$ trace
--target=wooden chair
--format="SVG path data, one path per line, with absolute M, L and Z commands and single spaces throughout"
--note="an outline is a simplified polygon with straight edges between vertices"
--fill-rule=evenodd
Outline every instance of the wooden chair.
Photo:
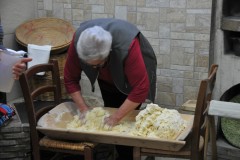
M 57 140 L 49 138 L 41 134 L 36 128 L 38 119 L 47 112 L 51 109 L 57 105 L 62 102 L 61 95 L 61 91 L 59 69 L 57 60 L 50 60 L 50 62 L 46 64 L 41 64 L 33 66 L 27 70 L 21 75 L 19 80 L 25 102 L 25 105 L 27 109 L 28 119 L 30 128 L 30 132 L 32 152 L 32 156 L 34 160 L 38 160 L 43 159 L 44 156 L 41 157 L 40 151 L 42 150 L 54 152 L 59 153 L 66 153 L 79 155 L 83 155 L 86 160 L 93 160 L 93 153 L 95 145 L 91 143 L 77 142 Z M 30 81 L 38 72 L 42 72 L 51 73 L 51 79 L 49 84 L 42 86 L 38 86 L 33 88 Z M 36 101 L 35 99 L 46 92 L 53 93 L 54 97 L 54 100 L 51 104 L 51 102 Z
M 195 99 L 190 99 L 188 100 L 183 104 L 180 106 L 179 110 L 181 113 L 194 114 L 196 106 L 196 104 L 197 100 Z M 217 65 L 213 64 L 210 69 L 209 71 L 209 75 L 210 75 L 216 66 Z
M 142 155 L 143 156 L 151 156 L 164 157 L 181 158 L 185 158 L 193 160 L 202 160 L 204 156 L 204 146 L 206 142 L 205 137 L 205 135 L 207 140 L 208 140 L 208 134 L 206 137 L 207 130 L 206 129 L 208 124 L 207 115 L 208 106 L 210 99 L 211 101 L 212 93 L 214 88 L 216 77 L 218 67 L 219 66 L 214 64 L 211 67 L 208 78 L 201 81 L 197 99 L 196 107 L 194 115 L 193 127 L 191 133 L 187 136 L 185 145 L 181 150 L 177 151 L 172 151 L 156 149 L 149 148 L 135 147 L 134 146 L 133 153 L 134 160 L 140 160 Z

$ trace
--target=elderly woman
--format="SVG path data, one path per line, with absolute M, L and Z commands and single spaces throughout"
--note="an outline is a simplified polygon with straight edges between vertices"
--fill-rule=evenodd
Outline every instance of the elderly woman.
M 147 99 L 154 101 L 156 82 L 156 69 L 157 61 L 153 50 L 150 44 L 137 28 L 134 25 L 122 20 L 112 19 L 98 19 L 87 21 L 81 24 L 74 36 L 71 44 L 68 50 L 68 55 L 64 70 L 64 76 L 65 86 L 68 92 L 69 93 L 81 112 L 85 112 L 91 107 L 86 104 L 82 96 L 79 82 L 81 78 L 81 72 L 84 71 L 91 83 L 93 92 L 94 90 L 94 84 L 97 79 L 98 81 L 104 103 L 104 106 L 118 108 L 118 110 L 109 117 L 105 119 L 105 125 L 114 126 L 130 112 L 138 107 Z M 127 155 L 125 157 L 118 158 L 123 160 L 132 159 L 130 154 L 128 156 L 126 151 L 119 156 Z

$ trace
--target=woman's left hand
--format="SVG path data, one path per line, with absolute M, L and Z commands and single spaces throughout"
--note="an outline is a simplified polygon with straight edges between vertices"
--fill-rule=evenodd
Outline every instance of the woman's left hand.
M 104 121 L 104 129 L 110 130 L 115 126 L 118 124 L 119 120 L 113 115 L 110 116 L 105 118 Z

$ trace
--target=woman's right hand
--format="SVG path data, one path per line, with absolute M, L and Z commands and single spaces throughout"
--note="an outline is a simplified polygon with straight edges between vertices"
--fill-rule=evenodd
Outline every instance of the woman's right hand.
M 85 119 L 87 112 L 88 114 L 88 110 L 89 111 L 93 108 L 88 106 L 86 107 L 84 107 L 84 110 L 82 106 L 80 111 L 80 108 L 77 110 L 79 118 L 82 122 L 82 124 L 85 124 L 86 122 L 86 117 Z
M 89 110 L 80 111 L 78 108 L 77 113 L 78 115 L 80 120 L 82 123 L 83 124 L 87 123 L 86 122 L 86 118 L 85 118 L 88 111 Z

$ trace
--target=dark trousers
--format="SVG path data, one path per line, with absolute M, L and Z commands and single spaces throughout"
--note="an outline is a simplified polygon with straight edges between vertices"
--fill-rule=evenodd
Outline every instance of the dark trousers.
M 108 84 L 100 80 L 98 81 L 100 88 L 101 92 L 104 103 L 105 108 L 106 107 L 119 108 L 125 100 L 127 97 L 128 96 L 122 93 L 114 86 Z M 118 157 L 117 160 L 133 160 L 133 147 L 129 146 L 120 145 L 116 145 L 116 149 L 118 153 Z
M 6 104 L 7 102 L 6 97 L 6 93 L 2 92 L 0 92 L 0 103 L 2 103 Z

